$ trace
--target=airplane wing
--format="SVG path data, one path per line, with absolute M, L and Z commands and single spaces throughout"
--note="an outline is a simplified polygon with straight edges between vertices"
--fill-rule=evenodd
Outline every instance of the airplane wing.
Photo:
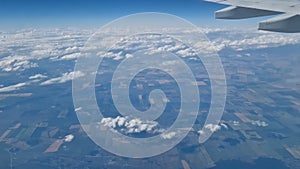
M 221 10 L 215 12 L 215 17 L 218 19 L 240 19 L 256 17 L 274 15 L 279 15 L 275 17 L 264 21 L 259 23 L 259 30 L 262 30 L 278 32 L 295 33 L 300 32 L 300 0 L 205 0 L 205 1 L 217 3 L 222 4 L 229 5 L 231 6 Z

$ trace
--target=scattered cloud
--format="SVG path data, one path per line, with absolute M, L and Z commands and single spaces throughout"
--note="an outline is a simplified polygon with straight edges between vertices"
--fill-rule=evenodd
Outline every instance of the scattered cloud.
M 87 40 L 95 31 L 95 29 L 26 29 L 13 32 L 1 32 L 3 39 L 0 43 L 0 69 L 7 72 L 16 71 L 21 71 L 39 66 L 37 60 L 46 59 L 50 61 L 72 60 L 85 56 L 80 54 L 80 50 L 82 50 Z M 200 39 L 195 45 L 195 47 L 204 53 L 211 53 L 215 51 L 220 51 L 225 48 L 229 48 L 236 50 L 258 49 L 288 45 L 299 44 L 300 42 L 300 35 L 295 35 L 263 32 L 259 32 L 252 29 L 248 30 L 243 30 L 223 28 L 200 28 L 201 32 L 205 33 L 210 41 Z M 132 57 L 135 51 L 144 50 L 146 49 L 151 52 L 154 53 L 165 51 L 174 53 L 181 57 L 195 57 L 195 52 L 182 43 L 171 38 L 171 37 L 155 35 L 134 36 L 129 38 L 121 38 L 123 32 L 119 32 L 120 36 L 112 37 L 108 30 L 106 33 L 105 38 L 109 40 L 121 40 L 111 49 L 114 49 L 102 55 L 102 57 L 110 57 L 116 60 Z M 188 36 L 199 35 L 199 31 L 194 31 L 178 30 L 181 36 L 190 35 Z
M 66 53 L 71 53 L 78 52 L 79 51 L 79 47 L 75 46 L 71 46 L 73 47 L 67 47 L 65 50 Z
M 163 133 L 159 136 L 161 136 L 161 138 L 166 139 L 171 139 L 175 137 L 176 136 L 176 132 L 171 132 L 167 133 Z
M 68 135 L 66 135 L 64 139 L 65 142 L 70 142 L 74 139 L 74 135 L 70 134 Z
M 25 83 L 20 83 L 4 87 L 0 88 L 0 92 L 9 92 L 13 91 L 18 90 L 22 87 L 26 86 L 28 84 L 24 82 Z
M 213 133 L 219 130 L 221 130 L 222 126 L 223 125 L 213 124 L 208 124 L 204 126 L 204 129 L 207 129 Z M 199 129 L 198 134 L 202 135 L 200 134 L 205 134 L 205 130 L 200 130 Z
M 0 42 L 0 69 L 7 72 L 16 71 L 20 71 L 28 69 L 35 67 L 38 67 L 37 60 L 45 59 L 56 60 L 62 60 L 59 58 L 63 57 L 63 59 L 70 59 L 71 55 L 74 59 L 75 56 L 71 53 L 77 53 L 87 40 L 89 36 L 93 34 L 95 30 L 91 29 L 88 30 L 78 29 L 25 29 L 24 30 L 20 30 L 8 32 L 1 32 L 2 38 Z
M 234 121 L 232 122 L 234 126 L 236 126 L 240 125 L 240 122 L 238 121 Z
M 34 79 L 40 79 L 47 78 L 47 76 L 40 74 L 35 74 L 37 75 L 30 76 L 29 79 L 33 80 Z
M 204 126 L 206 127 L 205 128 L 210 130 L 211 132 L 215 132 L 221 129 L 221 126 L 220 125 L 208 124 Z
M 37 63 L 32 62 L 31 60 L 27 60 L 26 56 L 23 56 L 18 55 L 14 56 L 8 56 L 1 59 L 0 60 L 0 69 L 1 69 L 6 72 L 16 71 L 20 71 L 31 68 L 36 67 L 38 67 Z
M 83 74 L 81 71 L 76 71 L 72 72 L 68 72 L 63 74 L 62 76 L 50 79 L 45 81 L 40 84 L 42 85 L 51 85 L 53 84 L 64 83 L 71 80 L 84 76 L 84 72 Z
M 75 107 L 75 112 L 77 112 L 83 109 L 81 108 L 83 107 L 77 107 L 76 109 Z
M 112 118 L 108 117 L 109 118 L 103 118 L 100 123 L 101 125 L 117 130 L 117 129 L 127 134 L 135 134 L 145 132 L 151 134 L 160 133 L 164 131 L 163 129 L 159 129 L 159 125 L 158 122 L 154 121 L 142 121 L 141 119 L 135 118 L 132 119 L 128 117 L 123 117 L 117 116 L 116 118 Z
M 70 60 L 79 58 L 81 55 L 81 53 L 71 53 L 73 54 L 68 54 L 61 57 L 60 60 Z
M 251 124 L 259 127 L 267 127 L 269 124 L 268 123 L 263 121 L 258 120 L 256 121 L 252 121 Z
M 220 123 L 220 126 L 224 128 L 224 129 L 228 129 L 228 126 L 224 123 Z
M 289 35 L 278 34 L 270 33 L 262 33 L 259 32 L 257 33 L 241 31 L 243 32 L 235 31 L 234 31 L 228 32 L 230 31 L 226 31 L 216 38 L 211 39 L 212 42 L 215 47 L 214 49 L 221 50 L 225 48 L 225 47 L 233 49 L 239 51 L 251 49 L 259 49 L 289 45 L 299 44 L 300 42 L 300 36 L 294 35 L 295 36 Z

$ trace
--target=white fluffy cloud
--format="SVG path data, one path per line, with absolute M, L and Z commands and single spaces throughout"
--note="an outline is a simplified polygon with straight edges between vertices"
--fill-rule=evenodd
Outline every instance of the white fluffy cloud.
M 267 127 L 269 124 L 268 123 L 263 121 L 258 120 L 256 121 L 252 121 L 251 124 L 259 127 Z
M 165 139 L 169 139 L 167 140 L 174 138 L 176 136 L 176 132 L 171 132 L 167 133 L 163 133 L 161 134 L 161 138 Z
M 158 122 L 154 121 L 142 121 L 141 119 L 135 118 L 132 119 L 128 117 L 123 117 L 117 116 L 116 118 L 112 118 L 108 117 L 109 118 L 103 118 L 100 123 L 101 125 L 112 128 L 113 129 L 118 129 L 123 132 L 128 134 L 139 133 L 145 132 L 151 134 L 160 133 L 164 131 L 164 130 L 159 128 L 159 126 Z
M 26 29 L 9 32 L 1 32 L 0 51 L 0 69 L 3 71 L 20 71 L 34 67 L 37 67 L 38 65 L 36 61 L 43 59 L 57 60 L 61 60 L 60 58 L 69 60 L 71 56 L 73 59 L 75 56 L 71 54 L 78 52 L 81 46 L 83 46 L 87 39 L 95 30 L 91 29 L 87 30 L 81 29 L 48 29 L 50 30 L 42 29 Z
M 2 38 L 0 42 L 0 69 L 3 71 L 20 71 L 38 66 L 37 60 L 46 59 L 58 61 L 65 60 L 71 60 L 84 56 L 79 53 L 86 41 L 95 31 L 94 29 L 51 29 L 47 30 L 43 29 L 27 29 L 10 32 L 1 32 Z M 286 45 L 299 44 L 300 42 L 300 35 L 296 35 L 273 33 L 259 32 L 253 29 L 247 30 L 211 28 L 202 28 L 202 32 L 207 34 L 208 38 L 211 42 L 199 40 L 194 46 L 204 53 L 210 53 L 214 51 L 219 51 L 225 48 L 231 48 L 235 50 L 241 50 L 274 47 Z M 146 37 L 148 38 L 135 36 L 128 39 L 121 39 L 120 43 L 116 44 L 113 48 L 115 52 L 109 52 L 102 57 L 110 57 L 116 60 L 119 60 L 128 57 L 132 57 L 131 53 L 139 50 L 146 49 L 152 53 L 164 51 L 172 52 L 182 57 L 190 57 L 195 56 L 194 52 L 181 43 L 174 41 L 174 39 L 168 37 L 164 37 L 153 35 Z M 187 35 L 192 36 L 199 33 L 198 31 L 189 31 L 179 31 L 181 36 Z M 122 32 L 121 32 L 119 37 L 114 37 L 120 40 Z M 107 36 L 111 35 L 108 31 Z
M 73 47 L 67 47 L 65 50 L 65 52 L 70 53 L 78 52 L 79 51 L 79 47 L 75 46 L 71 46 Z
M 66 135 L 64 139 L 65 142 L 69 142 L 73 141 L 73 140 L 75 136 L 71 134 L 67 135 Z
M 13 71 L 17 71 L 17 70 L 21 71 L 27 69 L 35 67 L 38 67 L 38 65 L 32 61 L 31 60 L 27 60 L 26 56 L 23 56 L 17 55 L 15 56 L 8 56 L 1 59 L 0 60 L 0 69 L 7 72 Z
M 202 52 L 199 54 L 208 54 L 220 51 L 225 48 L 230 48 L 238 51 L 252 49 L 258 49 L 265 48 L 282 46 L 287 45 L 300 44 L 300 36 L 296 35 L 296 36 L 271 33 L 266 33 L 258 32 L 255 30 L 242 30 L 210 29 L 204 29 L 203 31 L 206 33 L 210 41 L 206 39 L 198 40 L 194 47 L 198 49 Z M 147 54 L 152 54 L 159 53 L 163 51 L 166 51 L 174 53 L 178 56 L 183 57 L 195 57 L 196 53 L 184 44 L 169 37 L 157 35 L 143 35 L 145 36 L 133 37 L 127 39 L 123 39 L 112 48 L 113 50 L 104 54 L 101 54 L 102 57 L 107 57 L 112 58 L 115 60 L 119 60 L 125 58 L 128 53 L 136 51 L 143 50 L 147 49 Z M 188 35 L 194 37 L 192 36 L 200 33 L 196 31 L 194 32 L 181 31 L 182 36 Z
M 42 85 L 49 85 L 53 84 L 64 83 L 71 80 L 84 76 L 84 75 L 85 74 L 80 71 L 76 71 L 72 72 L 68 72 L 63 74 L 62 76 L 50 79 L 45 81 L 40 84 Z
M 215 132 L 221 129 L 221 126 L 220 125 L 208 124 L 205 126 L 205 128 L 210 130 L 211 132 Z
M 220 126 L 224 128 L 224 129 L 228 129 L 228 126 L 224 123 L 220 123 Z
M 213 124 L 208 124 L 204 126 L 204 129 L 208 129 L 209 130 L 213 133 L 219 130 L 221 130 L 222 126 L 223 125 Z M 199 130 L 198 132 L 201 136 L 201 134 L 205 134 L 205 130 Z
M 137 134 L 145 132 L 149 134 L 160 134 L 160 137 L 163 139 L 169 140 L 174 138 L 180 131 L 176 131 L 166 132 L 166 130 L 160 127 L 158 122 L 154 121 L 142 121 L 141 119 L 135 118 L 123 117 L 117 116 L 116 118 L 112 118 L 108 117 L 109 118 L 103 118 L 99 124 L 110 128 L 115 131 L 117 130 L 125 133 L 126 134 Z
M 226 47 L 231 48 L 238 51 L 250 49 L 260 49 L 264 48 L 277 47 L 287 45 L 299 44 L 300 42 L 300 36 L 296 35 L 292 35 L 273 33 L 259 33 L 252 30 L 252 32 L 242 31 L 243 32 L 237 31 L 226 31 L 224 32 L 219 36 L 217 38 L 211 39 L 215 50 L 221 50 Z

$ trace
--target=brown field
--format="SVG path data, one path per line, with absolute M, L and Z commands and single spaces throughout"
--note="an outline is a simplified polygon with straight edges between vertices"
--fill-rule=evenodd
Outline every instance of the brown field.
M 234 113 L 239 119 L 245 123 L 250 123 L 251 121 L 245 114 L 239 113 Z
M 57 152 L 62 144 L 63 144 L 63 139 L 59 139 L 57 140 L 48 147 L 45 151 L 45 153 L 48 153 Z
M 189 165 L 185 160 L 181 160 L 181 164 L 182 163 L 184 169 L 190 169 Z

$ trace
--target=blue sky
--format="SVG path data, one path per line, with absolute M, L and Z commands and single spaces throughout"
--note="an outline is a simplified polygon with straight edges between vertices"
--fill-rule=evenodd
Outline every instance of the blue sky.
M 0 0 L 0 19 L 1 23 L 0 28 L 21 27 L 55 27 L 78 26 L 99 26 L 119 17 L 130 14 L 141 12 L 160 12 L 173 14 L 186 19 L 197 25 L 204 26 L 231 24 L 232 22 L 216 21 L 213 16 L 214 11 L 220 9 L 225 6 L 210 3 L 199 0 L 101 0 L 41 0 Z

